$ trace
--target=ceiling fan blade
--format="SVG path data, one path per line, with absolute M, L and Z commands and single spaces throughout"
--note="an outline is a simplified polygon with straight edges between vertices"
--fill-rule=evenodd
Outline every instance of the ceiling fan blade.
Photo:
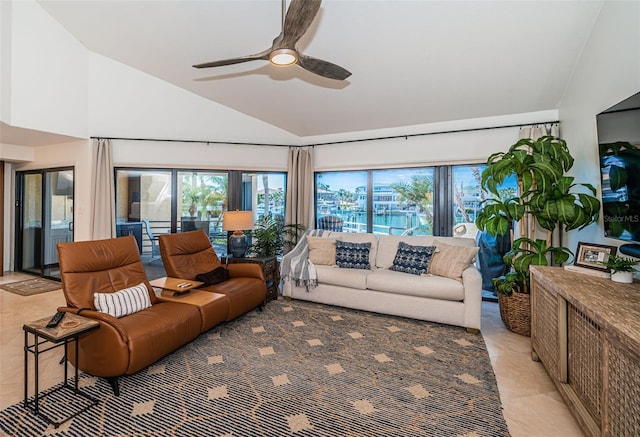
M 339 80 L 343 80 L 351 76 L 351 72 L 335 64 L 323 60 L 299 54 L 298 63 L 301 67 L 315 74 L 332 79 Z
M 269 60 L 269 53 L 271 52 L 271 48 L 270 48 L 259 53 L 245 56 L 241 57 L 233 58 L 222 60 L 199 64 L 193 65 L 194 68 L 206 68 L 237 64 L 255 60 Z
M 282 33 L 284 44 L 292 49 L 295 44 L 304 34 L 308 29 L 313 21 L 321 5 L 322 0 L 292 0 L 286 14 Z

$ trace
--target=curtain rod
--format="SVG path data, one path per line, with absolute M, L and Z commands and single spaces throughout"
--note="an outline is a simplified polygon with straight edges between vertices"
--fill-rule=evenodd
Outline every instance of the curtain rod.
M 282 144 L 264 143 L 242 142 L 219 141 L 191 140 L 164 139 L 142 138 L 114 137 L 91 136 L 90 139 L 104 139 L 111 140 L 134 141 L 170 142 L 189 143 L 214 144 L 246 145 L 266 146 L 281 147 L 296 147 Z
M 295 148 L 296 147 L 310 147 L 361 142 L 403 138 L 407 139 L 413 137 L 464 132 L 488 130 L 539 125 L 560 123 L 556 120 L 554 121 L 548 121 L 531 123 L 527 123 L 499 126 L 438 131 L 423 133 L 388 136 L 337 141 L 311 144 L 307 145 L 291 145 L 268 143 L 263 143 L 243 142 L 192 140 L 160 139 L 138 138 L 114 137 L 107 137 L 91 136 L 90 139 L 105 139 L 112 140 L 135 141 L 175 142 L 186 143 L 215 144 L 246 145 L 281 147 Z
M 556 121 L 550 121 L 531 123 L 516 124 L 500 126 L 486 127 L 477 128 L 459 129 L 442 131 L 438 131 L 423 133 L 400 135 L 379 137 L 359 139 L 328 142 L 313 144 L 316 146 L 340 144 L 361 142 L 382 140 L 403 138 L 407 139 L 413 137 L 433 135 L 455 133 L 488 130 L 508 128 L 539 125 L 546 124 L 551 124 L 560 123 L 557 119 Z

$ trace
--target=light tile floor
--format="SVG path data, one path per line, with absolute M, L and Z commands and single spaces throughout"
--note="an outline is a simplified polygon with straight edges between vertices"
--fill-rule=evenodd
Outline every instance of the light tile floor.
M 530 360 L 530 339 L 510 332 L 501 323 L 497 303 L 484 302 L 483 306 L 482 331 L 497 380 L 506 419 L 512 437 L 580 437 L 584 436 L 540 363 Z M 24 387 L 23 323 L 52 315 L 58 306 L 65 305 L 62 290 L 26 297 L 19 296 L 0 289 L 0 410 L 22 400 Z M 63 369 L 59 362 L 63 352 L 60 348 L 44 354 L 41 358 L 40 389 L 45 389 L 62 381 Z M 7 272 L 0 279 L 0 283 L 13 282 L 29 277 L 18 273 Z M 29 370 L 30 394 L 33 389 L 33 357 L 29 359 Z

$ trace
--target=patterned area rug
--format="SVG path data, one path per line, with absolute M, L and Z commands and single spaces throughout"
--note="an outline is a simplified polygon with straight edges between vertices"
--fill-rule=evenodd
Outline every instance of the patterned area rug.
M 62 283 L 42 278 L 33 278 L 31 279 L 8 283 L 0 284 L 0 288 L 9 292 L 23 296 L 28 296 L 41 293 L 57 290 L 62 288 Z
M 299 301 L 280 300 L 269 302 L 263 312 L 254 311 L 234 321 L 214 328 L 174 353 L 134 375 L 121 378 L 121 395 L 115 398 L 105 380 L 82 374 L 80 384 L 83 390 L 99 399 L 100 403 L 55 429 L 17 403 L 0 413 L 0 428 L 11 435 L 27 436 L 59 433 L 76 436 L 154 435 L 259 436 L 435 436 L 459 437 L 508 436 L 493 372 L 482 336 L 469 334 L 462 328 L 356 311 Z M 44 411 L 51 415 L 66 414 L 81 403 L 70 391 L 62 390 L 44 400 Z

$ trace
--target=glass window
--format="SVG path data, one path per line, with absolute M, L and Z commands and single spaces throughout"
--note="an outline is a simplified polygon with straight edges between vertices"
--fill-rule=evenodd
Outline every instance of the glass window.
M 373 233 L 388 235 L 433 235 L 433 168 L 404 168 L 406 169 L 373 170 L 373 199 L 372 203 L 373 219 Z
M 483 164 L 473 165 L 457 166 L 453 167 L 453 206 L 454 228 L 454 236 L 461 236 L 471 238 L 475 238 L 477 232 L 477 228 L 475 222 L 477 215 L 483 208 L 482 202 L 493 194 L 484 191 L 481 187 L 481 177 L 482 173 L 487 166 Z M 515 195 L 517 192 L 517 182 L 514 176 L 506 179 L 499 189 L 500 195 L 506 197 Z
M 227 256 L 227 232 L 222 230 L 224 214 L 230 202 L 244 210 L 254 211 L 254 220 L 266 215 L 284 219 L 286 194 L 286 172 L 265 172 L 217 171 L 190 169 L 131 169 L 121 168 L 116 170 L 116 207 L 118 235 L 134 234 L 139 241 L 143 262 L 148 263 L 160 258 L 157 238 L 159 234 L 202 229 L 208 236 L 218 256 Z
M 481 175 L 486 165 L 470 165 L 466 166 L 455 166 L 452 171 L 453 179 L 453 213 L 454 235 L 475 238 L 477 231 L 475 224 L 475 220 L 478 212 L 482 209 L 482 202 L 486 197 L 487 193 L 481 189 Z
M 226 254 L 226 232 L 222 231 L 223 215 L 227 208 L 228 180 L 228 174 L 224 172 L 196 171 L 177 171 L 177 209 L 179 213 L 179 220 L 177 224 L 178 232 L 190 231 L 198 229 L 202 229 L 209 237 L 216 251 L 220 255 Z
M 346 172 L 328 172 L 316 173 L 315 183 L 316 187 L 316 211 L 317 229 L 341 230 L 345 232 L 367 232 L 367 171 L 348 171 Z
M 144 261 L 150 261 L 152 256 L 159 257 L 157 242 L 153 242 L 153 237 L 163 233 L 168 233 L 171 229 L 171 186 L 172 176 L 171 171 L 155 170 L 129 170 L 121 169 L 116 171 L 116 228 L 118 236 L 133 234 L 137 241 Z
M 399 169 L 334 172 L 316 172 L 316 211 L 317 227 L 321 229 L 340 230 L 336 222 L 341 224 L 341 230 L 345 232 L 371 232 L 381 235 L 433 235 L 433 195 L 434 177 L 432 168 L 405 168 Z
M 284 221 L 285 211 L 286 189 L 286 173 L 266 172 L 268 173 L 243 173 L 242 178 L 242 200 L 243 210 L 250 210 L 254 212 L 254 221 L 264 216 L 270 216 L 277 219 L 281 217 Z

